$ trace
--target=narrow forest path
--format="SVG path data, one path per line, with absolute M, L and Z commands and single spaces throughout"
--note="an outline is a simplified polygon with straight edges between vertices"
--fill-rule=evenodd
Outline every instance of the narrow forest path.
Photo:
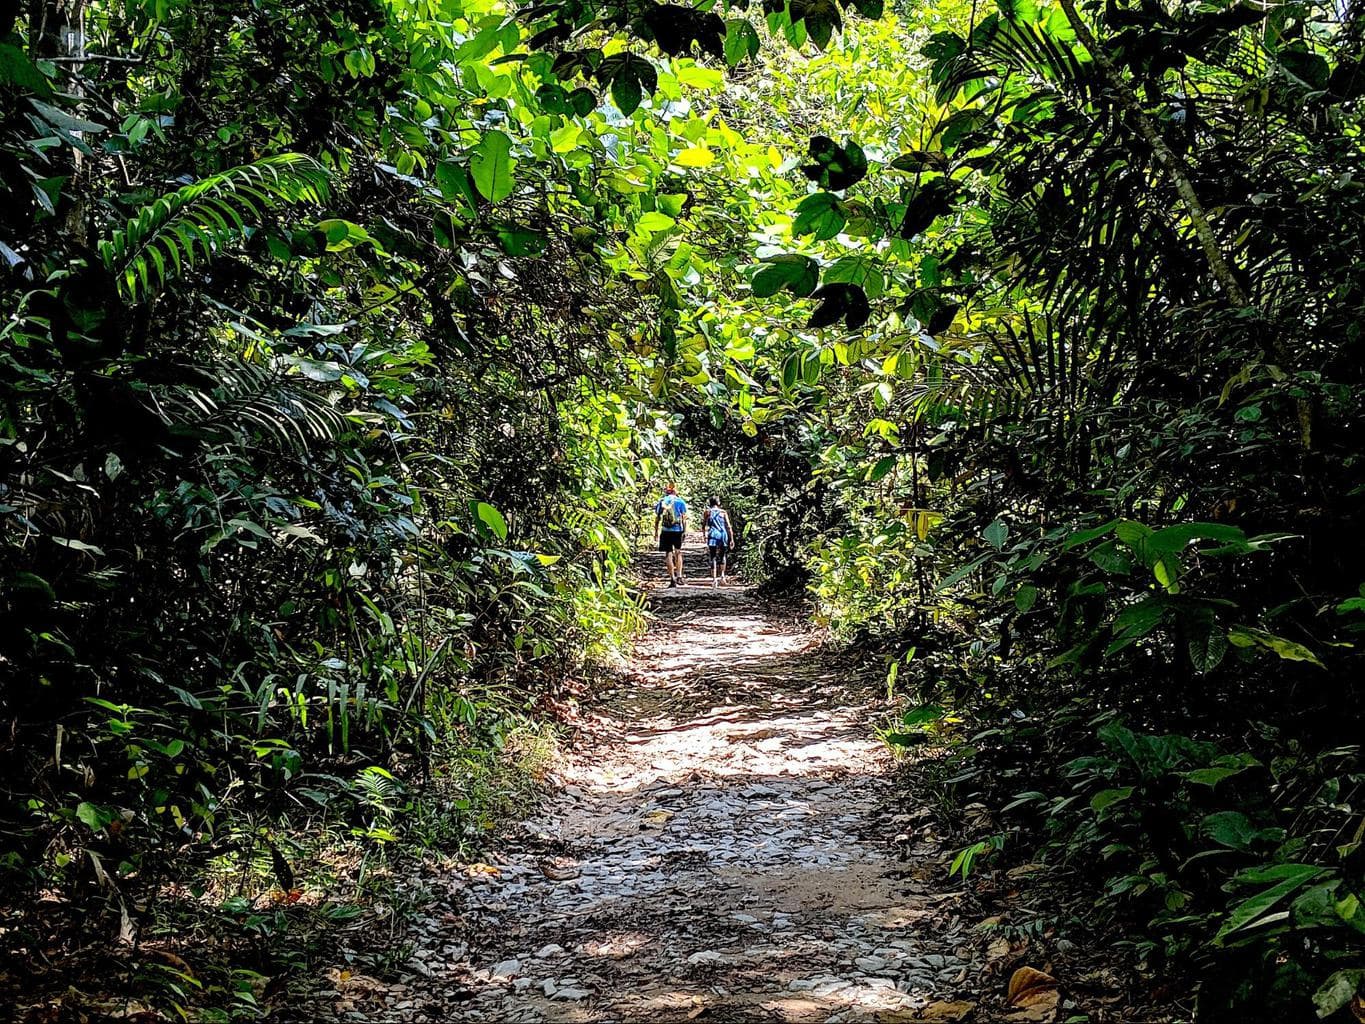
M 966 1019 L 972 1004 L 956 1001 L 980 983 L 970 959 L 969 924 L 958 918 L 944 884 L 941 851 L 921 865 L 893 856 L 883 790 L 890 760 L 871 730 L 880 683 L 852 684 L 801 627 L 763 610 L 749 589 L 692 586 L 650 592 L 655 618 L 626 679 L 585 707 L 585 725 L 559 771 L 563 785 L 495 869 L 465 874 L 451 883 L 462 921 L 459 943 L 435 920 L 420 938 L 411 981 L 388 998 L 396 1019 L 484 1021 L 877 1021 Z M 655 588 L 664 577 L 661 555 L 646 555 L 641 570 Z M 699 550 L 687 550 L 693 582 L 702 576 Z

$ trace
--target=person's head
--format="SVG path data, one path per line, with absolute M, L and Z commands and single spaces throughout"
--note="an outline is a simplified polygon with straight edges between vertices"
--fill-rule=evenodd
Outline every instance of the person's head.
M 670 495 L 674 495 L 678 492 L 675 484 L 670 482 L 665 487 L 665 493 Z
M 714 495 L 709 498 L 708 502 L 710 507 L 714 508 L 718 508 L 720 505 L 719 497 Z

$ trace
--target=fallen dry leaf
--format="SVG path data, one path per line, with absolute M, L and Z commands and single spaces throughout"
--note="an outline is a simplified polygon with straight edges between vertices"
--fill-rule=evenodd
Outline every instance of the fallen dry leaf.
M 329 968 L 325 973 L 337 991 L 353 995 L 376 995 L 388 992 L 388 985 L 375 978 L 367 975 L 356 973 L 346 968 Z
M 1052 976 L 1031 967 L 1024 966 L 1016 970 L 1011 976 L 1008 988 L 1007 1001 L 1011 1006 L 1028 1006 L 1042 995 L 1057 990 L 1057 981 Z
M 1011 945 L 1008 940 L 1003 937 L 997 937 L 988 946 L 985 954 L 987 961 L 993 964 L 1009 957 L 1011 952 Z
M 498 867 L 484 863 L 475 863 L 467 866 L 465 873 L 471 877 L 480 876 L 498 876 L 501 872 Z
M 1049 990 L 1030 990 L 1034 993 L 1023 1007 L 1008 1015 L 1005 1020 L 1019 1024 L 1047 1024 L 1055 1020 L 1060 1000 L 1060 992 L 1055 989 Z
M 573 879 L 580 876 L 581 870 L 577 864 L 570 860 L 560 858 L 543 860 L 538 864 L 543 875 L 553 881 L 561 881 Z
M 694 995 L 691 999 L 691 1007 L 687 1015 L 687 1020 L 693 1020 L 703 1015 L 707 1012 L 708 1008 L 703 1002 L 702 997 Z
M 183 974 L 192 977 L 196 977 L 193 968 L 182 958 L 173 952 L 152 947 L 147 947 L 148 953 L 161 959 Z

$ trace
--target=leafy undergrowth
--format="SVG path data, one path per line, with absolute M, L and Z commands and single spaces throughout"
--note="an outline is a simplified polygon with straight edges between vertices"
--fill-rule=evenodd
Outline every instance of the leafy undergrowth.
M 902 755 L 900 786 L 908 806 L 933 808 L 898 838 L 909 843 L 923 830 L 946 832 L 958 853 L 946 867 L 984 907 L 1007 907 L 999 916 L 1003 956 L 1029 948 L 1095 1020 L 1303 1022 L 1362 1019 L 1362 1003 L 1353 997 L 1359 978 L 1362 924 L 1358 901 L 1361 832 L 1352 801 L 1363 781 L 1355 746 L 1311 749 L 1268 725 L 1247 729 L 1243 745 L 1140 726 L 1135 707 L 1096 709 L 1084 696 L 1055 685 L 1042 695 L 1015 681 L 1010 708 L 980 690 L 974 698 L 925 703 L 907 699 L 881 732 L 888 745 Z M 1123 1017 L 1134 1006 L 1151 1016 Z
M 79 905 L 50 892 L 33 907 L 6 910 L 0 918 L 0 938 L 9 954 L 0 975 L 0 1005 L 11 1004 L 17 1021 L 147 1020 L 244 1021 L 263 1019 L 325 978 L 354 974 L 387 975 L 406 958 L 405 923 L 423 906 L 424 894 L 398 882 L 416 875 L 414 864 L 426 859 L 463 860 L 475 857 L 504 824 L 525 814 L 536 802 L 558 741 L 554 725 L 521 723 L 509 729 L 496 749 L 446 749 L 432 757 L 433 769 L 425 784 L 404 787 L 390 773 L 371 773 L 370 802 L 375 817 L 389 822 L 392 841 L 378 842 L 341 820 L 302 816 L 252 827 L 249 822 L 221 837 L 209 862 L 189 865 L 128 901 L 127 914 L 113 913 L 115 936 L 96 925 L 106 917 L 97 906 Z
M 894 780 L 900 796 L 895 843 L 908 852 L 918 843 L 939 842 L 955 851 L 939 865 L 943 876 L 962 886 L 963 906 L 980 918 L 986 937 L 986 970 L 1006 978 L 1018 971 L 1041 970 L 1067 999 L 1070 1015 L 1060 1019 L 1091 1024 L 1114 1021 L 1175 1022 L 1190 1020 L 1194 982 L 1191 971 L 1144 956 L 1135 948 L 1133 923 L 1110 913 L 1096 899 L 1098 879 L 1075 864 L 1052 862 L 1038 843 L 1008 832 L 976 791 L 964 803 L 962 758 L 950 746 L 933 745 L 901 760 Z

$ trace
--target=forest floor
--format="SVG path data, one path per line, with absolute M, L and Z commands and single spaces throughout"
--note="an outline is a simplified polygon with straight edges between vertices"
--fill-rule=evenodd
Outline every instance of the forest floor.
M 1050 976 L 1027 966 L 1040 949 L 1000 925 L 1000 916 L 946 877 L 952 850 L 934 836 L 927 811 L 907 813 L 891 794 L 892 760 L 873 729 L 886 712 L 884 680 L 852 675 L 795 616 L 764 607 L 749 588 L 699 586 L 701 552 L 688 549 L 692 584 L 665 589 L 661 555 L 646 556 L 641 570 L 651 586 L 652 627 L 638 646 L 630 671 L 586 700 L 580 728 L 556 770 L 557 790 L 487 863 L 427 875 L 428 913 L 416 922 L 413 952 L 396 984 L 342 975 L 327 1009 L 343 1018 L 372 1021 L 606 1022 L 625 1021 L 1047 1021 L 1120 1019 L 1078 1015 Z

